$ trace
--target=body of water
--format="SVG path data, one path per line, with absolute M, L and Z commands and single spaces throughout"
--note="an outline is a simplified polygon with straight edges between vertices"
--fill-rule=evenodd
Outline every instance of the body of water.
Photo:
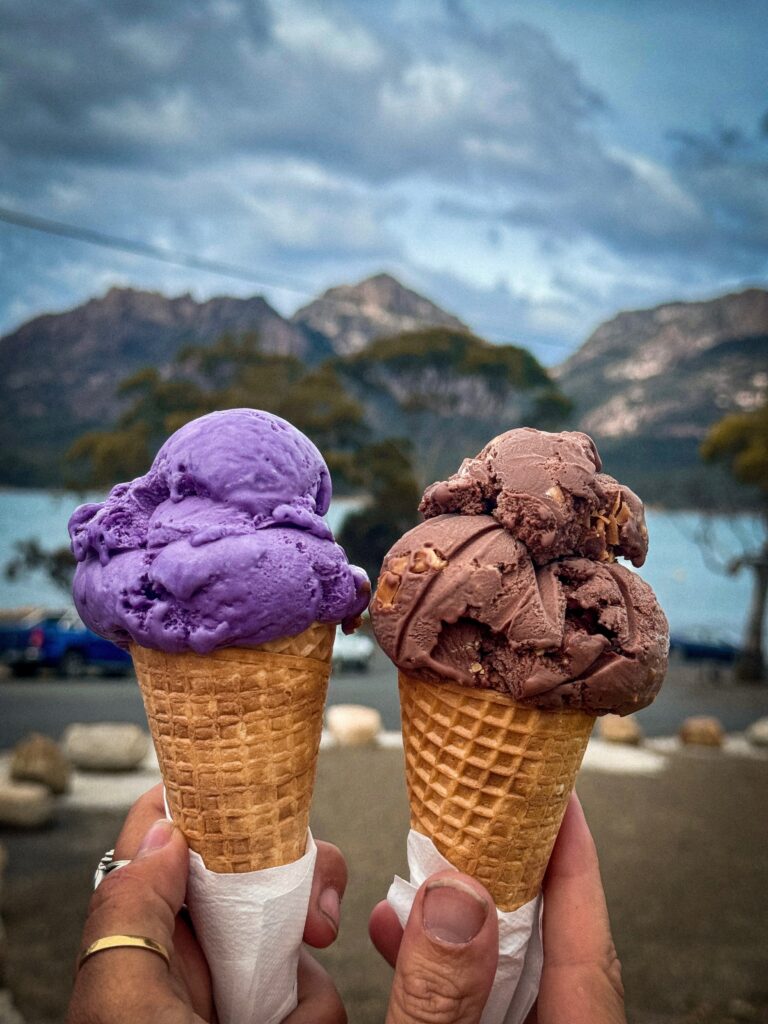
M 697 540 L 702 518 L 693 512 L 664 512 L 649 510 L 648 521 L 651 542 L 648 560 L 640 572 L 653 587 L 675 631 L 705 626 L 718 632 L 740 636 L 748 607 L 752 580 L 748 572 L 731 577 L 717 571 L 715 563 L 723 564 L 759 537 L 760 523 L 746 515 L 733 518 L 717 517 L 708 520 L 711 544 L 708 553 Z M 33 538 L 49 549 L 68 544 L 66 525 L 73 508 L 79 503 L 75 496 L 44 491 L 8 489 L 0 491 L 0 609 L 30 604 L 60 607 L 66 598 L 41 575 L 10 582 L 4 578 L 4 566 L 12 556 L 15 542 Z M 333 529 L 337 530 L 355 499 L 340 499 L 333 503 L 328 518 Z M 98 496 L 82 500 L 98 500 Z

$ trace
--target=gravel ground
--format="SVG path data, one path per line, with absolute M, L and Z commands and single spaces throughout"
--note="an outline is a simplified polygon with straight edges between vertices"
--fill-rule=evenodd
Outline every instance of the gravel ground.
M 764 828 L 768 817 L 768 755 L 749 756 L 746 746 L 735 739 L 727 753 L 660 743 L 633 755 L 625 751 L 614 757 L 599 744 L 585 763 L 578 788 L 598 844 L 617 946 L 623 963 L 630 1021 L 640 1024 L 730 1024 L 737 1021 L 768 1022 L 768 851 Z M 100 809 L 82 799 L 61 803 L 55 824 L 36 832 L 0 831 L 10 856 L 2 904 L 8 935 L 6 980 L 29 1024 L 53 1024 L 62 1020 L 93 869 L 103 850 L 112 844 L 125 812 Z M 320 957 L 334 973 L 348 1008 L 350 1024 L 378 1024 L 383 1020 L 391 972 L 378 958 L 367 937 L 366 922 L 370 907 L 384 895 L 394 872 L 403 873 L 407 813 L 400 750 L 367 748 L 326 750 L 321 754 L 313 818 L 314 834 L 337 841 L 347 856 L 351 874 L 340 940 Z M 110 783 L 102 778 L 80 783 L 80 794 L 100 789 L 105 805 Z M 112 791 L 122 803 L 129 798 L 127 777 Z

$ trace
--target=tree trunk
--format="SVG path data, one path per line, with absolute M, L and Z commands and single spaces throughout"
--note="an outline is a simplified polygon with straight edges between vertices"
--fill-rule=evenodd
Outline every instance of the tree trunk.
M 768 595 L 768 543 L 749 565 L 753 573 L 753 584 L 752 597 L 745 635 L 744 646 L 736 662 L 735 669 L 736 678 L 742 681 L 757 683 L 763 680 L 765 675 L 765 661 L 763 651 L 763 625 Z

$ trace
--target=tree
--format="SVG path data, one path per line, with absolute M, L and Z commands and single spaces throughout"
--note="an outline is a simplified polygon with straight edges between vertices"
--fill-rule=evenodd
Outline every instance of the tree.
M 364 508 L 349 515 L 343 525 L 338 540 L 345 549 L 350 561 L 363 567 L 375 584 L 384 556 L 399 537 L 418 523 L 417 508 L 421 493 L 413 472 L 408 441 L 392 438 L 363 447 L 359 452 L 357 460 L 359 479 L 370 497 Z
M 743 647 L 736 665 L 737 677 L 747 681 L 758 681 L 764 678 L 766 665 L 763 649 L 763 626 L 768 596 L 768 402 L 763 407 L 751 412 L 729 414 L 713 425 L 702 445 L 701 454 L 705 461 L 723 463 L 736 481 L 757 488 L 760 496 L 760 512 L 764 528 L 762 542 L 751 550 L 745 550 L 728 564 L 727 569 L 732 574 L 748 568 L 753 574 L 752 598 L 746 625 Z
M 296 357 L 261 352 L 256 334 L 240 336 L 224 335 L 211 346 L 188 346 L 179 352 L 171 368 L 165 374 L 154 368 L 145 368 L 122 382 L 117 393 L 129 403 L 113 427 L 85 434 L 74 443 L 67 456 L 72 468 L 71 486 L 82 488 L 109 486 L 119 480 L 129 479 L 146 472 L 157 449 L 172 432 L 196 417 L 215 410 L 243 407 L 261 408 L 289 420 L 312 439 L 323 452 L 333 473 L 349 486 L 353 481 L 355 452 L 369 439 L 362 406 L 348 394 L 331 365 L 308 369 Z
M 4 573 L 7 580 L 14 581 L 27 573 L 43 572 L 57 588 L 70 597 L 76 562 L 69 547 L 62 547 L 50 550 L 44 548 L 35 540 L 17 541 L 14 547 L 15 555 L 5 564 Z
M 415 479 L 408 442 L 391 438 L 372 443 L 363 407 L 346 389 L 332 361 L 311 369 L 293 357 L 262 352 L 255 334 L 236 337 L 225 335 L 211 346 L 195 345 L 182 349 L 167 373 L 147 367 L 121 383 L 118 393 L 129 402 L 113 428 L 87 433 L 74 444 L 69 455 L 79 487 L 103 486 L 147 472 L 153 455 L 169 434 L 197 416 L 220 408 L 257 407 L 284 417 L 310 437 L 324 454 L 337 486 L 369 495 L 364 508 L 350 515 L 340 534 L 351 560 L 363 565 L 374 579 L 383 557 L 396 538 L 416 523 L 420 489 Z

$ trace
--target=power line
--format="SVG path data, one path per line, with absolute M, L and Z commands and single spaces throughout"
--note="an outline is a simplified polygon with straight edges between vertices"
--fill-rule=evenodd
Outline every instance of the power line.
M 209 260 L 148 243 L 124 238 L 106 233 L 0 207 L 0 221 L 16 226 L 56 236 L 68 238 L 135 255 L 143 256 L 170 264 L 206 271 L 223 276 L 241 280 L 264 287 L 274 287 L 305 296 L 312 290 L 309 286 L 294 279 L 294 283 L 285 283 L 288 279 L 277 280 L 264 274 L 257 274 L 243 267 L 225 262 Z
M 222 276 L 245 281 L 263 287 L 272 287 L 303 296 L 314 293 L 312 287 L 294 278 L 275 279 L 263 274 L 257 274 L 243 267 L 225 262 L 209 260 L 140 241 L 130 239 L 14 210 L 0 206 L 0 222 L 47 234 L 71 239 L 130 254 L 143 256 L 172 265 L 207 271 Z M 542 339 L 529 343 L 528 348 L 539 346 L 569 351 L 573 346 L 552 340 Z

